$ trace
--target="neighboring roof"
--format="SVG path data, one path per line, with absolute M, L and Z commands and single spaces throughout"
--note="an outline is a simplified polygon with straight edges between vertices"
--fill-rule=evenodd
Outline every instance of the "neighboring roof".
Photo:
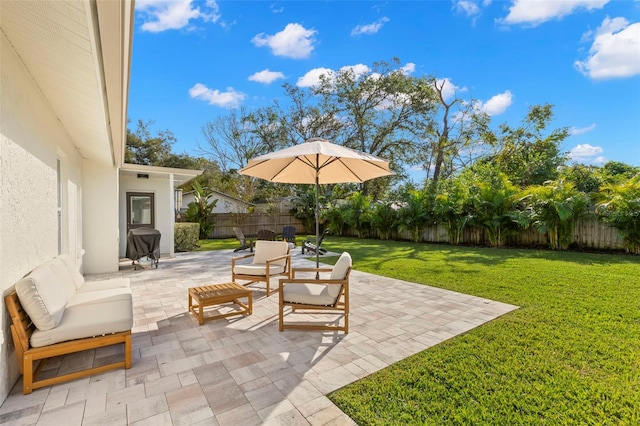
M 251 206 L 255 206 L 255 204 L 251 203 L 229 195 L 219 191 L 215 190 L 212 189 L 211 191 L 219 195 L 230 199 L 239 202 L 237 203 L 242 203 Z M 184 193 L 185 195 L 190 194 L 191 194 L 196 191 L 189 191 Z
M 174 188 L 184 184 L 203 173 L 203 170 L 184 169 L 142 165 L 124 163 L 120 169 L 120 174 L 127 176 L 136 176 L 139 174 L 145 174 L 151 177 L 168 177 L 169 175 L 173 175 L 174 183 Z
M 109 1 L 68 0 L 64 1 L 0 1 L 1 29 L 74 143 L 82 157 L 101 164 L 119 166 L 124 162 L 124 151 L 126 140 L 126 123 L 133 27 L 134 5 L 133 0 Z

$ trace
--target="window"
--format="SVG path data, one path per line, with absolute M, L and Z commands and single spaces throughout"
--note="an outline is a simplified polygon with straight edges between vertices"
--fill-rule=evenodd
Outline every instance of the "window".
M 154 199 L 154 193 L 127 193 L 127 231 L 132 228 L 145 227 L 155 228 Z

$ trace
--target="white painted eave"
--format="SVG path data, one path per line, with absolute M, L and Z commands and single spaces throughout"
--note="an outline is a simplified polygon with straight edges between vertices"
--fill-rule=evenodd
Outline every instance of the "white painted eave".
M 146 175 L 150 178 L 168 179 L 170 175 L 173 175 L 174 187 L 178 187 L 198 176 L 203 173 L 203 170 L 172 168 L 155 166 L 139 165 L 126 163 L 121 166 L 119 174 L 122 176 L 132 176 L 138 178 L 138 175 Z
M 31 1 L 1 0 L 0 5 L 0 27 L 36 85 L 65 129 L 82 157 L 98 163 L 117 167 L 123 163 L 126 138 L 126 121 L 131 57 L 134 4 L 133 0 L 59 0 L 53 1 L 41 0 Z

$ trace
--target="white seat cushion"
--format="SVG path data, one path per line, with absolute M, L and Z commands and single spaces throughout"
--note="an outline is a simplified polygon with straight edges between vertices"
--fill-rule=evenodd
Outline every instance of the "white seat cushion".
M 242 264 L 236 264 L 234 268 L 234 273 L 241 275 L 266 276 L 266 265 Z M 277 274 L 285 272 L 285 266 L 281 265 L 274 264 L 270 264 L 269 270 L 271 274 Z
M 131 301 L 119 301 L 75 306 L 67 308 L 64 312 L 62 320 L 57 327 L 46 331 L 35 330 L 30 339 L 31 347 L 41 347 L 65 341 L 91 337 L 131 330 L 133 326 L 133 314 Z
M 283 301 L 291 303 L 308 304 L 322 306 L 330 306 L 334 304 L 336 299 L 330 295 L 327 288 L 328 286 L 324 284 L 285 284 L 283 290 Z
M 85 305 L 122 300 L 132 301 L 132 294 L 130 288 L 116 288 L 114 289 L 110 289 L 91 291 L 78 292 L 71 298 L 67 304 L 67 309 L 72 306 Z
M 130 289 L 130 282 L 129 278 L 113 278 L 113 279 L 94 281 L 85 281 L 83 285 L 78 289 L 78 292 L 90 292 L 94 291 L 116 289 L 123 288 Z

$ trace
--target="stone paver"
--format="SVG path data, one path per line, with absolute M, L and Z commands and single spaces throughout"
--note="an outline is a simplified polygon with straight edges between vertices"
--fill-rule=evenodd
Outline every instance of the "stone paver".
M 0 424 L 31 424 L 240 425 L 262 424 L 277 425 L 351 425 L 355 423 L 327 399 L 325 395 L 400 360 L 511 311 L 514 306 L 444 290 L 359 272 L 356 264 L 350 278 L 350 334 L 316 331 L 277 331 L 278 293 L 265 297 L 264 284 L 253 285 L 254 314 L 207 322 L 201 327 L 187 309 L 187 291 L 189 287 L 229 281 L 231 258 L 239 254 L 229 251 L 180 253 L 171 259 L 161 259 L 158 269 L 132 270 L 129 261 L 121 261 L 121 272 L 104 276 L 88 276 L 87 280 L 118 276 L 130 277 L 134 303 L 133 367 L 128 370 L 117 370 L 37 390 L 30 395 L 22 395 L 20 379 L 0 409 Z M 42 373 L 49 374 L 119 355 L 118 348 L 105 348 L 94 352 L 51 361 Z M 293 266 L 312 266 L 297 249 L 293 250 Z M 335 316 L 318 315 L 319 319 L 335 320 Z M 223 306 L 218 311 L 227 312 L 231 307 Z

